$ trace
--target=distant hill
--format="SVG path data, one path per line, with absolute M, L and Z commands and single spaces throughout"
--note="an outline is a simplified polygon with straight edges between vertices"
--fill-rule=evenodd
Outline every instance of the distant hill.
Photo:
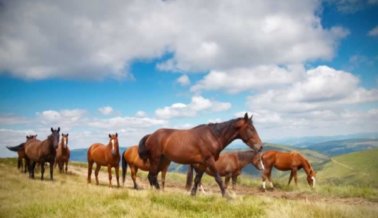
M 344 154 L 360 151 L 378 148 L 378 139 L 347 139 L 345 140 L 341 140 L 329 141 L 311 145 L 310 146 L 306 146 L 306 148 L 320 152 L 326 154 L 330 156 L 334 156 Z
M 378 163 L 377 159 L 378 155 L 378 148 L 374 149 L 346 154 L 333 157 L 330 161 L 323 166 L 322 170 L 318 172 L 317 177 L 321 183 L 341 184 L 354 185 L 365 185 L 377 188 L 378 186 L 377 177 L 378 179 Z

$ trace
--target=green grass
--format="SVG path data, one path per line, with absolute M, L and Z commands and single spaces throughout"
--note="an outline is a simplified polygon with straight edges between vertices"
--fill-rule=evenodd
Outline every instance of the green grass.
M 0 217 L 281 217 L 378 217 L 378 208 L 376 202 L 363 199 L 364 193 L 355 193 L 361 203 L 355 202 L 355 199 L 334 191 L 336 186 L 321 186 L 314 191 L 304 184 L 300 184 L 299 187 L 287 187 L 283 181 L 279 180 L 275 183 L 277 187 L 276 191 L 263 193 L 257 191 L 260 181 L 255 177 L 242 176 L 239 180 L 236 193 L 231 193 L 232 199 L 222 198 L 212 177 L 204 176 L 204 183 L 210 187 L 212 193 L 204 194 L 198 193 L 197 197 L 191 197 L 183 188 L 185 184 L 185 175 L 178 173 L 167 173 L 167 186 L 165 191 L 150 190 L 146 185 L 146 172 L 139 173 L 139 180 L 146 188 L 138 191 L 131 189 L 130 176 L 127 176 L 128 182 L 126 187 L 116 188 L 108 188 L 107 179 L 100 179 L 100 186 L 86 183 L 86 164 L 72 164 L 75 170 L 68 175 L 55 173 L 55 181 L 30 180 L 26 175 L 17 171 L 15 159 L 0 159 Z M 105 172 L 100 172 L 103 176 L 107 177 Z

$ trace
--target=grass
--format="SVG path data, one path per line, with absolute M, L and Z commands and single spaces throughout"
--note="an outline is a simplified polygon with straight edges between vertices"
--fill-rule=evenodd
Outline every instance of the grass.
M 363 192 L 355 194 L 362 203 L 356 202 L 354 198 L 350 198 L 335 190 L 337 186 L 321 186 L 316 191 L 312 191 L 309 187 L 302 184 L 297 188 L 286 186 L 281 179 L 277 181 L 277 191 L 263 193 L 256 191 L 260 181 L 243 175 L 239 180 L 236 193 L 232 192 L 232 199 L 222 198 L 212 178 L 208 176 L 204 177 L 204 183 L 209 186 L 210 191 L 207 195 L 199 193 L 196 197 L 192 197 L 183 189 L 185 182 L 185 175 L 178 173 L 167 173 L 167 186 L 165 191 L 149 190 L 146 185 L 145 172 L 139 174 L 139 180 L 146 189 L 138 191 L 131 189 L 131 180 L 128 174 L 126 187 L 116 188 L 108 188 L 107 173 L 101 171 L 100 186 L 86 183 L 86 164 L 73 164 L 69 175 L 56 173 L 54 181 L 36 179 L 32 180 L 17 170 L 15 159 L 0 159 L 0 217 L 281 217 L 377 217 L 378 213 L 377 204 L 373 201 L 365 200 Z

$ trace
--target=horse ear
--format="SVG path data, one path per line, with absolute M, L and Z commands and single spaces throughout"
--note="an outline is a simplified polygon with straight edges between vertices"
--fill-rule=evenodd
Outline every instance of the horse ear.
M 64 133 L 60 134 L 63 136 L 64 136 Z
M 53 128 L 51 126 L 51 132 L 53 132 Z
M 248 117 L 248 113 L 246 112 L 244 116 L 244 120 L 248 121 L 246 120 L 250 119 Z
M 109 134 L 109 138 L 111 138 L 111 134 Z
M 60 131 L 60 127 L 59 126 L 57 131 L 59 132 Z
M 67 132 L 66 136 L 68 137 L 69 134 Z
M 253 113 L 250 118 L 251 122 L 252 121 L 253 115 Z
M 116 137 L 118 137 L 118 133 L 116 133 Z

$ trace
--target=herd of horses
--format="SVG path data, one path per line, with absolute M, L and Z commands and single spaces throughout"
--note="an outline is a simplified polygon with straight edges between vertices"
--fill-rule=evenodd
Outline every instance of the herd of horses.
M 307 183 L 314 188 L 316 182 L 315 178 L 316 174 L 308 160 L 298 152 L 281 152 L 272 150 L 263 152 L 263 144 L 252 122 L 252 118 L 246 113 L 243 117 L 232 119 L 226 122 L 205 124 L 184 130 L 163 128 L 144 136 L 138 144 L 128 148 L 120 156 L 118 134 L 109 134 L 109 144 L 94 143 L 87 150 L 88 170 L 87 182 L 91 183 L 92 166 L 96 162 L 95 174 L 96 184 L 99 185 L 98 176 L 101 166 L 108 167 L 109 186 L 112 187 L 112 168 L 115 168 L 117 187 L 120 187 L 119 176 L 119 168 L 121 160 L 122 172 L 122 181 L 124 185 L 128 165 L 131 172 L 131 176 L 135 189 L 140 189 L 135 179 L 138 169 L 148 172 L 148 180 L 151 186 L 160 189 L 157 176 L 160 171 L 163 190 L 165 185 L 165 177 L 171 162 L 188 165 L 186 188 L 191 191 L 191 195 L 196 195 L 197 189 L 201 184 L 201 180 L 204 173 L 213 176 L 220 189 L 222 196 L 226 196 L 226 189 L 231 178 L 233 190 L 242 169 L 249 163 L 261 171 L 262 179 L 261 189 L 265 192 L 267 179 L 272 189 L 271 173 L 274 166 L 277 170 L 291 171 L 288 185 L 293 179 L 297 185 L 297 171 L 303 168 L 307 176 Z M 53 181 L 53 168 L 57 164 L 60 172 L 66 172 L 70 155 L 70 151 L 68 147 L 68 134 L 63 134 L 59 144 L 60 128 L 56 129 L 51 128 L 51 134 L 43 141 L 37 139 L 37 135 L 26 136 L 26 142 L 8 149 L 18 152 L 18 167 L 24 172 L 29 172 L 29 177 L 34 179 L 34 172 L 36 164 L 41 165 L 41 180 L 44 178 L 45 163 L 48 162 L 50 166 L 50 177 Z M 219 154 L 235 139 L 239 139 L 252 149 L 246 151 L 225 153 Z M 225 185 L 221 178 L 225 176 Z M 193 170 L 195 174 L 193 185 Z

